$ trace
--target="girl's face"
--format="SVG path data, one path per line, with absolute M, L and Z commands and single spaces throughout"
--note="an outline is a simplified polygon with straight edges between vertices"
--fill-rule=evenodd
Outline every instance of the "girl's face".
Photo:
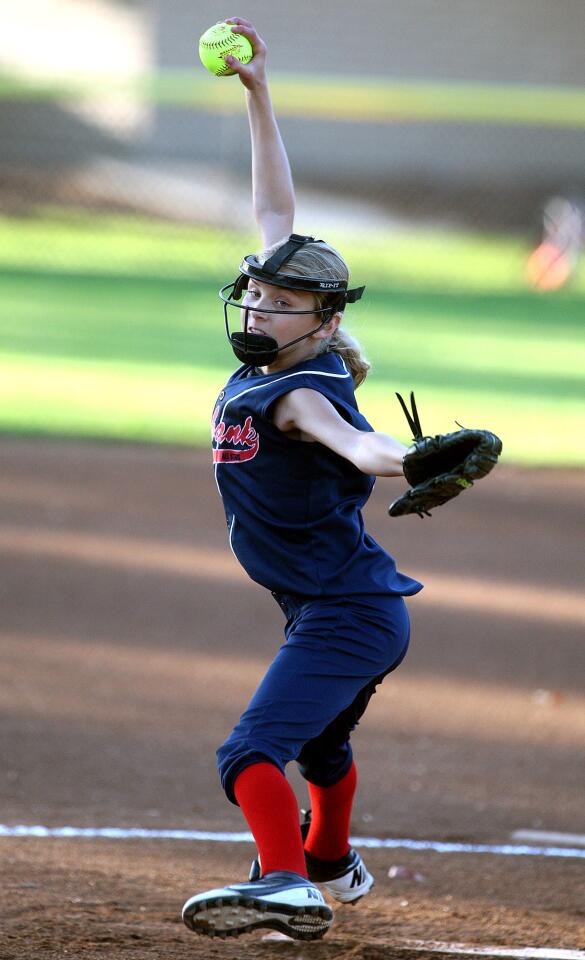
M 322 319 L 322 314 L 312 313 L 291 315 L 286 311 L 307 310 L 315 310 L 315 299 L 312 293 L 305 291 L 294 291 L 250 279 L 243 303 L 245 307 L 250 307 L 248 319 L 248 332 L 267 335 L 274 338 L 279 346 L 308 333 L 318 327 Z M 316 355 L 321 341 L 331 335 L 339 323 L 340 315 L 336 314 L 326 325 L 310 337 L 279 352 L 274 362 L 268 368 L 261 368 L 272 372 L 286 368 Z M 241 310 L 241 326 L 243 331 L 245 320 L 245 310 Z M 266 310 L 283 311 L 278 313 L 267 313 Z

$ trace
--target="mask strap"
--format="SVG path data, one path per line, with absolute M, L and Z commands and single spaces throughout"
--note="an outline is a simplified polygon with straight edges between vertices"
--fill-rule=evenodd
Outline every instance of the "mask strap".
M 276 274 L 285 263 L 304 245 L 311 242 L 317 242 L 314 237 L 291 234 L 286 243 L 277 250 L 262 266 L 262 271 L 272 276 Z

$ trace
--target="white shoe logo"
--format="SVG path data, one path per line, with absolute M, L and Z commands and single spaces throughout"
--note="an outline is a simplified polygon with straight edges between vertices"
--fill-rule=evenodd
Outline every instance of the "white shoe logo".
M 351 883 L 350 888 L 358 887 L 365 882 L 366 877 L 365 875 L 365 871 L 361 865 L 354 869 Z

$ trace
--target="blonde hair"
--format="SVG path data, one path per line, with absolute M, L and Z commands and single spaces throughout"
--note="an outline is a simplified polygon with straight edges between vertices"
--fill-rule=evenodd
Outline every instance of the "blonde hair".
M 293 276 L 329 279 L 349 280 L 349 270 L 342 256 L 335 248 L 325 243 L 306 243 L 284 264 L 283 272 Z M 359 342 L 345 330 L 338 326 L 331 336 L 323 340 L 319 355 L 328 352 L 334 352 L 340 355 L 350 370 L 354 384 L 356 388 L 365 380 L 371 365 L 364 355 Z M 282 246 L 288 238 L 284 238 L 258 254 L 257 259 L 261 265 Z M 332 294 L 315 292 L 316 309 L 321 309 L 331 301 Z

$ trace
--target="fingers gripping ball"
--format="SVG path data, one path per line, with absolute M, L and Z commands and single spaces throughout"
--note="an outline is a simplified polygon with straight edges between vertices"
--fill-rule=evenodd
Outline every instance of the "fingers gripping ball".
M 215 75 L 221 77 L 234 75 L 236 71 L 230 68 L 224 59 L 226 55 L 235 57 L 246 65 L 253 58 L 253 49 L 249 41 L 244 35 L 232 32 L 232 24 L 220 22 L 208 29 L 202 36 L 199 43 L 199 55 L 202 63 L 206 69 Z

